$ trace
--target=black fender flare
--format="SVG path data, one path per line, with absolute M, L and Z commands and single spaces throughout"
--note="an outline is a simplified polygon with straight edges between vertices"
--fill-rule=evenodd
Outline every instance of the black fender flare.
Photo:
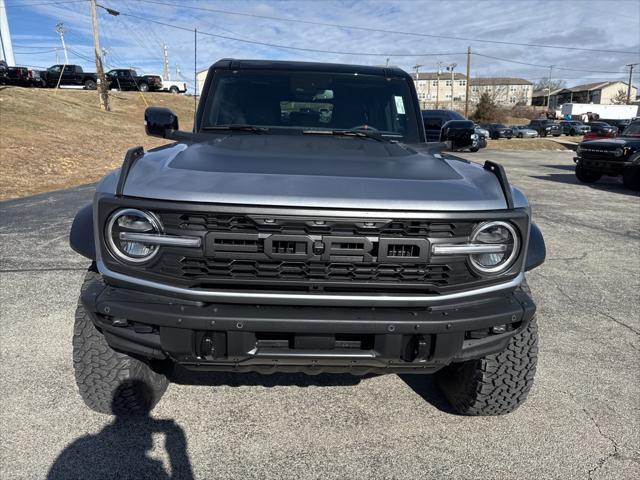
M 71 248 L 76 252 L 92 260 L 96 261 L 96 254 L 95 241 L 93 229 L 93 204 L 87 204 L 80 209 L 76 214 L 73 221 L 70 232 L 69 240 Z
M 527 252 L 525 262 L 525 271 L 529 271 L 541 265 L 545 261 L 546 255 L 546 248 L 544 238 L 540 229 L 535 223 L 531 223 Z

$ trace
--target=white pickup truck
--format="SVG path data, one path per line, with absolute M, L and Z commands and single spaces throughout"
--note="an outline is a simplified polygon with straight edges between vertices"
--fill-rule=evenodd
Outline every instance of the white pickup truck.
M 578 116 L 587 113 L 599 114 L 599 118 L 615 120 L 625 120 L 633 118 L 640 115 L 638 105 L 620 105 L 598 104 L 565 103 L 561 108 L 561 114 L 564 119 L 568 115 L 572 115 L 573 118 L 578 118 Z
M 187 86 L 186 82 L 180 81 L 163 80 L 162 81 L 162 87 L 158 90 L 161 91 L 168 92 L 176 94 L 181 93 L 185 93 L 187 90 Z

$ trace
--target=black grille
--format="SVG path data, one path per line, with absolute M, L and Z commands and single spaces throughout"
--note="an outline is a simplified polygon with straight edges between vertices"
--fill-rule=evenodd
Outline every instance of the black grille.
M 161 270 L 168 274 L 175 274 L 192 280 L 203 279 L 257 279 L 327 281 L 427 282 L 434 285 L 448 285 L 451 280 L 465 281 L 470 278 L 466 272 L 461 273 L 461 265 L 395 264 L 336 262 L 259 261 L 255 260 L 216 260 L 208 258 L 184 257 L 176 263 L 177 257 L 159 266 Z
M 163 224 L 168 228 L 193 231 L 208 231 L 250 233 L 274 233 L 297 234 L 368 235 L 403 236 L 413 236 L 437 238 L 448 238 L 470 235 L 474 222 L 452 222 L 417 220 L 391 219 L 327 219 L 292 217 L 274 217 L 255 215 L 241 215 L 210 213 L 163 213 L 162 218 Z
M 464 256 L 443 259 L 429 255 L 430 245 L 438 239 L 468 240 L 477 220 L 438 221 L 414 219 L 373 218 L 332 218 L 227 214 L 221 213 L 188 213 L 164 211 L 159 213 L 166 231 L 172 234 L 203 235 L 203 249 L 184 249 L 164 247 L 157 261 L 144 269 L 155 278 L 193 288 L 271 290 L 283 290 L 314 292 L 399 291 L 436 293 L 479 281 L 469 269 Z

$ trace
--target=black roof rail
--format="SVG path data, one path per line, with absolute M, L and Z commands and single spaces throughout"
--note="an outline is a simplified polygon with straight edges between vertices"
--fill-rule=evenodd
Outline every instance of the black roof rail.
M 507 209 L 513 209 L 514 205 L 510 186 L 509 182 L 507 178 L 505 170 L 503 166 L 497 163 L 487 160 L 484 165 L 484 169 L 489 171 L 493 173 L 497 178 L 499 182 L 505 198 L 507 205 Z

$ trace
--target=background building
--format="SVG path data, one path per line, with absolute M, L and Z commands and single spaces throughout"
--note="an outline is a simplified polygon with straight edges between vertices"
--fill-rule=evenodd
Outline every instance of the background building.
M 479 102 L 481 96 L 486 92 L 490 96 L 495 103 L 505 106 L 524 105 L 531 105 L 533 90 L 533 86 L 530 81 L 516 77 L 484 77 L 471 79 L 471 102 L 475 104 Z
M 454 108 L 459 107 L 466 97 L 466 86 L 467 78 L 464 74 L 458 73 L 454 73 L 452 81 L 451 72 L 444 72 L 440 74 L 433 72 L 425 72 L 411 75 L 414 80 L 421 108 L 426 109 L 442 108 L 449 109 L 451 106 L 451 100 L 453 96 Z
M 628 88 L 628 83 L 623 81 L 606 81 L 580 85 L 568 88 L 553 90 L 550 95 L 549 104 L 550 108 L 556 108 L 565 103 L 580 103 L 609 104 L 620 103 L 622 98 L 622 103 L 626 103 L 626 96 Z M 547 106 L 547 90 L 541 90 L 534 92 L 533 105 Z M 637 97 L 638 89 L 632 86 L 631 91 L 631 101 Z

